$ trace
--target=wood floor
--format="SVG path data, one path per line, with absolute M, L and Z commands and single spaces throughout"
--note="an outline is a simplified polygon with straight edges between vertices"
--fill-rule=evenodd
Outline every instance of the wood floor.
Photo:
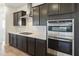
M 15 48 L 8 45 L 3 44 L 5 43 L 0 43 L 0 56 L 29 56 L 29 55 Z

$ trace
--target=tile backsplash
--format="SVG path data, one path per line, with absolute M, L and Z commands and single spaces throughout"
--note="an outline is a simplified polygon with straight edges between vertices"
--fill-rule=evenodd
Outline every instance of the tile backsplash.
M 32 18 L 28 18 L 26 21 L 27 25 L 25 26 L 16 26 L 15 29 L 16 29 L 15 32 L 30 32 L 35 33 L 33 32 L 37 33 L 40 33 L 46 35 L 46 26 L 33 26 L 32 23 Z

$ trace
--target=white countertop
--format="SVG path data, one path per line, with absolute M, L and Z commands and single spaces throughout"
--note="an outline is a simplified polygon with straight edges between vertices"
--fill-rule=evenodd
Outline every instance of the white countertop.
M 46 35 L 44 34 L 37 33 L 33 33 L 29 35 L 22 34 L 14 32 L 8 32 L 10 33 L 19 35 L 29 37 L 35 38 L 43 40 L 46 40 Z

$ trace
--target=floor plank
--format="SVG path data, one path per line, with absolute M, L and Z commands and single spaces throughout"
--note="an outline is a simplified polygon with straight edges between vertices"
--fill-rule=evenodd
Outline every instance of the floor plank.
M 0 43 L 0 56 L 30 56 L 28 54 L 21 51 L 20 50 L 8 45 L 3 44 L 5 43 Z

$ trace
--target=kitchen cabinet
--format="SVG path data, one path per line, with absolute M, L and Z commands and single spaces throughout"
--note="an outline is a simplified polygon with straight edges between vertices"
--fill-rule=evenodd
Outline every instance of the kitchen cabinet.
M 28 37 L 21 36 L 22 38 L 22 49 L 24 52 L 28 52 Z
M 15 26 L 19 26 L 18 21 L 19 23 L 19 20 L 17 16 L 19 15 L 16 13 L 14 13 L 13 16 L 13 25 Z
M 39 7 L 37 6 L 35 7 L 33 7 L 33 24 L 34 26 L 38 26 L 39 24 Z
M 71 19 L 75 17 L 75 14 L 73 13 L 69 13 L 69 14 L 57 15 L 53 16 L 49 16 L 48 20 L 49 19 L 50 20 L 61 19 Z
M 33 7 L 33 25 L 36 26 L 46 26 L 47 22 L 47 16 L 48 4 L 44 4 L 37 6 Z
M 49 16 L 47 16 L 48 4 L 43 4 L 39 6 L 40 8 L 40 12 L 39 10 L 40 13 L 40 17 L 39 15 L 40 19 L 40 25 L 44 26 L 47 25 L 47 17 Z
M 47 52 L 46 54 L 47 51 L 46 48 L 46 40 L 44 40 L 36 39 L 36 44 L 35 55 L 38 56 L 46 56 Z
M 48 15 L 57 15 L 62 14 L 75 12 L 75 4 L 73 3 L 49 3 L 48 6 Z
M 13 35 L 9 34 L 9 45 L 13 46 L 12 45 L 12 36 Z
M 15 34 L 13 34 L 9 33 L 9 42 L 10 46 L 12 46 L 20 50 L 33 56 L 46 56 L 47 54 L 47 47 L 46 40 L 43 40 L 29 37 L 19 35 Z M 40 47 L 41 47 L 41 48 L 40 49 Z
M 17 48 L 21 50 L 23 49 L 22 46 L 22 37 L 18 35 L 17 36 Z
M 18 35 L 17 36 L 17 48 L 25 52 L 27 52 L 27 47 L 28 49 L 27 43 L 28 45 L 27 41 L 28 41 L 27 37 L 22 36 Z
M 59 13 L 59 4 L 57 3 L 49 3 L 48 6 L 48 15 L 55 15 Z
M 33 7 L 33 25 L 36 26 L 46 26 L 47 22 L 47 21 L 50 17 L 54 17 L 55 19 L 55 16 L 59 16 L 60 19 L 60 15 L 71 14 L 75 12 L 76 10 L 76 4 L 72 3 L 49 3 L 47 4 L 43 4 Z M 77 9 L 78 9 L 78 8 L 77 7 Z
M 16 26 L 21 26 L 19 25 L 25 26 L 26 24 L 26 18 L 21 18 L 21 17 L 26 15 L 26 12 L 24 11 L 20 11 L 13 13 L 13 25 Z M 21 21 L 22 24 L 20 24 Z
M 59 14 L 70 13 L 75 12 L 75 4 L 73 3 L 60 3 L 59 6 Z
M 33 38 L 28 38 L 28 52 L 29 54 L 34 56 L 35 54 L 35 39 Z
M 78 11 L 79 13 L 79 3 L 74 4 L 76 5 L 76 9 L 75 7 L 77 13 Z
M 16 35 L 12 34 L 9 34 L 9 44 L 14 47 L 17 47 L 17 44 Z
M 26 25 L 26 18 L 21 18 L 21 25 L 24 26 Z

